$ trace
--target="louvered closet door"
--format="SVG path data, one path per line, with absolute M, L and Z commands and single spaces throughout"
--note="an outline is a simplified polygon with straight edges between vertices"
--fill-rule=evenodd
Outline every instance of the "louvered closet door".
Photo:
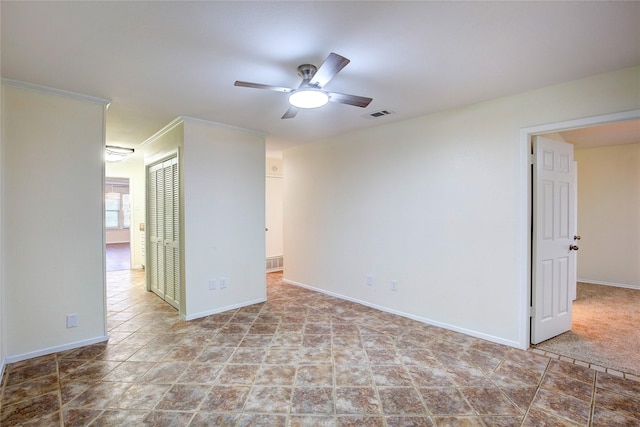
M 147 271 L 151 290 L 157 294 L 164 299 L 164 274 L 163 270 L 164 248 L 164 241 L 163 237 L 164 225 L 164 214 L 163 203 L 164 183 L 163 164 L 158 164 L 149 168 L 149 190 L 148 198 L 149 220 L 148 228 L 149 240 Z
M 178 189 L 178 170 L 177 157 L 164 162 L 164 250 L 165 300 L 177 308 L 179 308 L 180 296 L 180 264 L 179 241 L 179 212 Z
M 148 260 L 149 268 L 148 272 L 150 287 L 153 291 L 170 304 L 179 309 L 181 284 L 180 276 L 179 227 L 179 188 L 178 165 L 177 156 L 149 168 L 149 191 L 148 198 L 149 220 L 149 251 Z

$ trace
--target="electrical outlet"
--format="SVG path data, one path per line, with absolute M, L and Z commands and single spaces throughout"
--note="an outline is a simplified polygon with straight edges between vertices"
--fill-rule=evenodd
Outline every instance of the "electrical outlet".
M 226 278 L 221 278 L 219 282 L 220 282 L 220 289 L 224 289 L 228 287 L 228 279 Z
M 215 290 L 216 288 L 216 280 L 209 280 L 209 290 Z
M 394 291 L 398 291 L 398 287 L 397 280 L 392 280 L 391 283 L 391 290 Z
M 374 285 L 374 277 L 371 275 L 367 275 L 366 278 L 366 284 L 371 287 Z
M 66 327 L 69 328 L 73 328 L 78 327 L 78 315 L 76 314 L 68 314 L 66 317 Z

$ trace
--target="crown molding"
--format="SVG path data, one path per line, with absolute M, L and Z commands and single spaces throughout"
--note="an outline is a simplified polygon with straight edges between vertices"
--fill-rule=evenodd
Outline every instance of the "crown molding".
M 143 141 L 139 146 L 144 146 L 148 144 L 153 142 L 167 133 L 173 129 L 177 126 L 183 123 L 183 117 L 177 117 L 158 131 L 148 138 Z
M 111 100 L 63 90 L 15 80 L 2 78 L 1 80 L 2 84 L 19 88 L 35 91 L 42 93 L 73 99 L 81 101 L 94 103 L 104 105 L 106 109 L 111 104 Z
M 202 119 L 185 116 L 181 117 L 184 123 L 189 122 L 205 125 L 212 127 L 222 128 L 230 130 L 243 132 L 266 138 L 266 134 L 262 132 L 221 123 Z
M 142 142 L 139 146 L 143 146 L 153 142 L 167 133 L 179 125 L 185 123 L 190 123 L 199 124 L 210 127 L 220 128 L 248 133 L 264 138 L 266 138 L 266 134 L 261 132 L 255 131 L 221 123 L 185 116 L 179 116 L 166 125 L 154 134 Z

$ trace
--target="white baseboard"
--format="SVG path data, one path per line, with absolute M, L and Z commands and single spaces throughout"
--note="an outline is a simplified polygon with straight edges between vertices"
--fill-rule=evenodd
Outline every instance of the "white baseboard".
M 18 355 L 7 357 L 5 361 L 7 364 L 21 361 L 50 354 L 77 348 L 98 343 L 103 342 L 108 340 L 108 336 L 100 336 L 102 337 L 91 338 L 91 339 L 79 341 L 59 346 L 52 347 Z
M 283 282 L 311 290 L 341 299 L 356 303 L 385 312 L 393 314 L 427 324 L 482 339 L 488 341 L 520 349 L 519 342 L 505 339 L 480 332 L 445 323 L 403 312 L 386 307 L 353 298 L 340 294 L 328 291 L 301 283 L 286 279 L 283 279 Z
M 187 321 L 192 320 L 223 312 L 256 304 L 266 302 L 266 298 L 261 298 L 259 299 L 253 300 L 231 305 L 224 307 L 217 308 L 215 309 L 193 314 L 188 316 L 180 316 Z
M 581 282 L 583 283 L 600 285 L 616 287 L 631 289 L 640 290 L 640 285 L 626 284 L 617 283 L 613 282 L 608 282 L 586 279 L 577 278 L 577 282 Z
M 0 379 L 4 378 L 3 376 L 5 369 L 6 363 L 4 357 L 1 361 L 0 359 Z

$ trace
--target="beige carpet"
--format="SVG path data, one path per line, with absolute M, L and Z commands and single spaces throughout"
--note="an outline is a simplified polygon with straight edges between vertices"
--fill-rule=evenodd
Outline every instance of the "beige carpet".
M 535 346 L 540 349 L 579 360 L 637 375 L 640 375 L 640 290 L 627 289 L 608 286 L 578 283 L 576 300 L 573 304 L 572 330 Z

